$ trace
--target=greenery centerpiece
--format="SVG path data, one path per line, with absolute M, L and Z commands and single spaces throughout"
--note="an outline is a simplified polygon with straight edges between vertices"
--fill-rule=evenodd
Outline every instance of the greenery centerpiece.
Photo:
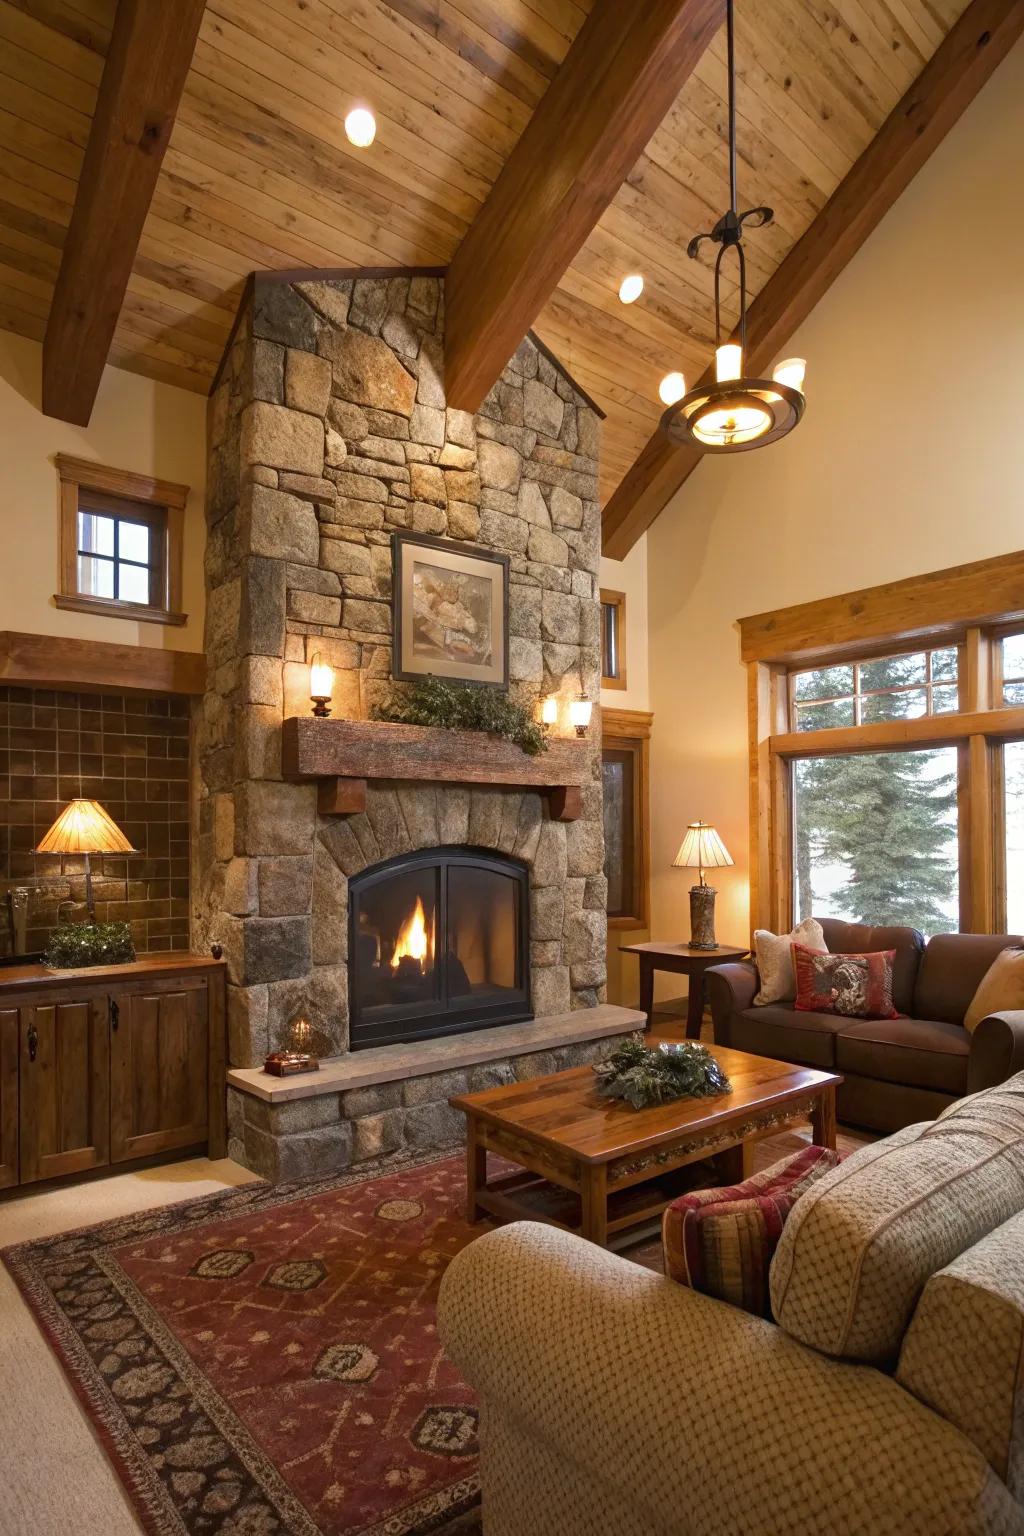
M 127 922 L 87 923 L 62 923 L 53 931 L 43 957 L 46 964 L 55 969 L 75 969 L 96 966 L 119 964 L 134 961 L 136 953 Z
M 468 686 L 428 678 L 406 685 L 396 686 L 385 700 L 372 710 L 372 719 L 409 725 L 440 727 L 451 730 L 475 730 L 497 735 L 518 745 L 526 755 L 536 756 L 548 749 L 545 734 L 529 703 L 494 689 Z
M 703 1097 L 725 1094 L 731 1091 L 731 1085 L 714 1055 L 704 1046 L 696 1042 L 666 1042 L 654 1047 L 647 1047 L 640 1036 L 635 1036 L 620 1045 L 605 1061 L 594 1064 L 593 1070 L 598 1079 L 597 1092 L 605 1097 L 623 1099 L 637 1110 L 684 1097 Z

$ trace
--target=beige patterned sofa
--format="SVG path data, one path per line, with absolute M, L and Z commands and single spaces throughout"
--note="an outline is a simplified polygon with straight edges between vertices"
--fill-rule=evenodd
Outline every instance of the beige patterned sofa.
M 522 1222 L 482 1236 L 455 1258 L 443 1281 L 439 1318 L 441 1338 L 480 1396 L 484 1536 L 880 1536 L 1024 1536 L 1024 1072 L 1000 1086 L 957 1102 L 941 1116 L 859 1150 L 798 1200 L 784 1230 L 770 1276 L 776 1324 L 753 1317 L 553 1228 Z

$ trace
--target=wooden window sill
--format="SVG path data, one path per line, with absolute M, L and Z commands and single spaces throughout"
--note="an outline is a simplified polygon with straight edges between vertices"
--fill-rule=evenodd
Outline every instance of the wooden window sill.
M 187 623 L 188 614 L 172 612 L 153 606 L 97 597 L 81 595 L 53 594 L 55 606 L 64 610 L 97 614 L 139 622 L 183 626 Z

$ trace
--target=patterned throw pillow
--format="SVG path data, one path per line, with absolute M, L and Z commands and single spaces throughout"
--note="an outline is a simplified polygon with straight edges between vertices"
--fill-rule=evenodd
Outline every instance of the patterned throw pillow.
M 809 1146 L 736 1186 L 696 1191 L 674 1201 L 664 1212 L 662 1233 L 666 1274 L 677 1282 L 758 1315 L 771 1317 L 768 1280 L 771 1261 L 786 1218 L 799 1197 L 812 1183 L 838 1165 L 839 1153 L 822 1147 Z
M 893 967 L 896 950 L 891 950 L 858 954 L 828 954 L 795 943 L 792 947 L 796 985 L 795 1010 L 839 1014 L 844 1016 L 867 1019 L 895 1018 L 900 1016 L 893 1004 Z

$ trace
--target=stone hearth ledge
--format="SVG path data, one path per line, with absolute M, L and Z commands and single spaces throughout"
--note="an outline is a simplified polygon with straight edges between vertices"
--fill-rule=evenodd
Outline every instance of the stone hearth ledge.
M 279 1079 L 259 1069 L 233 1069 L 228 1072 L 228 1085 L 243 1093 L 273 1104 L 360 1089 L 487 1063 L 535 1051 L 547 1051 L 646 1028 L 646 1015 L 638 1010 L 605 1003 L 589 1009 L 579 1009 L 517 1025 L 507 1025 L 420 1041 L 363 1050 L 325 1061 L 318 1072 Z

